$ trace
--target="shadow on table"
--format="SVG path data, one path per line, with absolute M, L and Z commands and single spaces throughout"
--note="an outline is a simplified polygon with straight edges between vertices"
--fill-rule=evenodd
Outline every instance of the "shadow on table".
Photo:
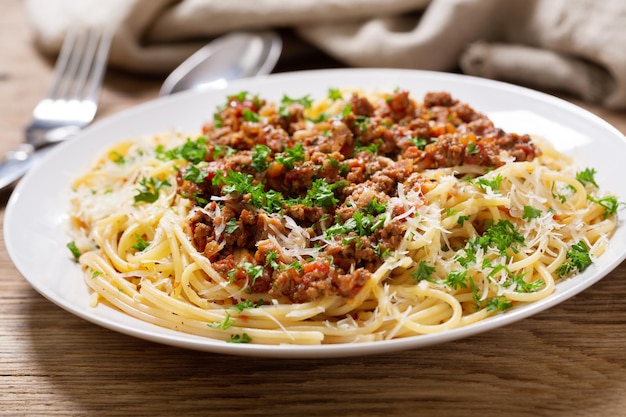
M 80 415 L 183 415 L 187 416 L 216 415 L 222 416 L 261 415 L 281 416 L 302 415 L 349 416 L 364 415 L 432 415 L 531 416 L 616 415 L 626 404 L 623 394 L 626 377 L 620 346 L 625 336 L 622 323 L 626 320 L 626 309 L 622 302 L 625 290 L 612 280 L 607 280 L 570 301 L 530 319 L 471 338 L 422 349 L 377 356 L 336 359 L 285 360 L 228 356 L 185 350 L 144 341 L 113 332 L 85 322 L 39 297 L 33 297 L 27 324 L 37 368 L 56 397 L 65 398 Z M 586 311 L 588 306 L 605 308 L 612 313 L 590 320 Z

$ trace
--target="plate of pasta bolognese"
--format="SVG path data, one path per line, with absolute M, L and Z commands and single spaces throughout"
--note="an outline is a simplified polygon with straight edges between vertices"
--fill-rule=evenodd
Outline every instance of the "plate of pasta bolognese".
M 54 149 L 18 184 L 8 203 L 5 218 L 5 240 L 10 257 L 25 279 L 50 301 L 88 321 L 125 334 L 170 345 L 225 354 L 283 357 L 322 357 L 372 354 L 421 347 L 466 337 L 510 324 L 559 304 L 610 274 L 626 257 L 626 231 L 619 218 L 626 196 L 619 155 L 626 155 L 626 140 L 620 132 L 593 114 L 560 99 L 522 87 L 456 74 L 390 69 L 344 69 L 287 73 L 234 82 L 223 90 L 181 93 L 151 101 L 95 123 L 73 140 Z

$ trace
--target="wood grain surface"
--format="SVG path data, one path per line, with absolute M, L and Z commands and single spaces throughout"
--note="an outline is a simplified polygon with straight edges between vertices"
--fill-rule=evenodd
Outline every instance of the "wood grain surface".
M 370 415 L 391 416 L 626 416 L 626 263 L 592 288 L 552 309 L 509 326 L 466 339 L 426 348 L 385 355 L 338 359 L 285 360 L 226 356 L 168 347 L 119 334 L 91 324 L 59 308 L 35 292 L 12 265 L 3 243 L 0 247 L 0 416 L 355 416 Z M 44 94 L 51 78 L 52 60 L 39 55 L 32 46 L 32 36 L 21 0 L 3 0 L 0 18 L 0 154 L 22 141 L 22 131 L 37 100 Z M 97 117 L 102 118 L 156 96 L 161 80 L 108 72 Z M 626 114 L 577 103 L 607 120 L 626 133 Z M 3 217 L 8 193 L 0 196 L 0 221 Z

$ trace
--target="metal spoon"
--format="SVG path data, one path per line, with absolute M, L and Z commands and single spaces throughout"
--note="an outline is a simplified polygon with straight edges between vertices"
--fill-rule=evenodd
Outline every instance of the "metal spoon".
M 273 31 L 265 31 L 261 32 L 234 32 L 216 39 L 199 50 L 187 59 L 169 75 L 161 87 L 159 95 L 163 96 L 186 90 L 197 90 L 215 88 L 223 88 L 231 81 L 235 79 L 267 74 L 271 72 L 280 56 L 282 48 L 282 41 L 279 35 Z

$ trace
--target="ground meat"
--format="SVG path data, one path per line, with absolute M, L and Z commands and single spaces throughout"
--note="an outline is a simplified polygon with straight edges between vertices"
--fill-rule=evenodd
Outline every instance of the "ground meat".
M 307 100 L 283 99 L 280 105 L 243 93 L 228 97 L 225 105 L 218 108 L 213 121 L 203 127 L 207 140 L 205 162 L 181 168 L 177 176 L 178 192 L 201 208 L 190 213 L 186 229 L 194 246 L 210 260 L 214 269 L 234 283 L 256 293 L 267 293 L 299 304 L 327 296 L 354 297 L 382 264 L 387 253 L 399 247 L 407 231 L 406 206 L 402 204 L 386 208 L 401 186 L 405 190 L 426 193 L 435 185 L 421 173 L 428 169 L 469 165 L 491 169 L 502 165 L 504 160 L 531 161 L 541 153 L 528 136 L 504 132 L 485 116 L 446 92 L 428 92 L 418 104 L 403 90 L 397 90 L 377 102 L 355 92 L 335 115 L 316 114 L 312 119 L 307 113 Z M 426 201 L 411 201 L 416 209 Z

